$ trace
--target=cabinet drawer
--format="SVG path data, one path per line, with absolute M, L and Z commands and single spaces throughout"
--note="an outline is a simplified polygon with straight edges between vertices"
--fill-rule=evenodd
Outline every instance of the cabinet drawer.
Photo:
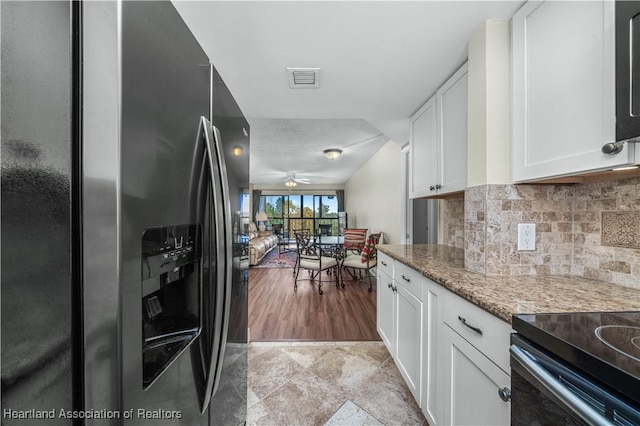
M 393 278 L 394 266 L 394 261 L 391 257 L 379 251 L 377 253 L 377 266 L 378 270 L 383 272 L 389 277 Z
M 422 291 L 423 291 L 422 284 L 422 276 L 419 272 L 400 262 L 395 262 L 394 271 L 394 280 L 397 284 L 402 286 L 421 301 L 423 300 Z
M 509 374 L 510 370 L 509 363 L 509 352 L 511 328 L 509 324 L 501 320 L 468 301 L 449 291 L 445 292 L 443 319 L 445 323 L 495 363 L 504 371 Z

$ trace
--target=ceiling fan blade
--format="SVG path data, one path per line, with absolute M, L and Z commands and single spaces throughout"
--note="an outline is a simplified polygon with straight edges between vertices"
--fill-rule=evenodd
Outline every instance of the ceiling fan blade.
M 292 180 L 296 181 L 295 182 L 303 184 L 310 184 L 310 180 L 308 179 L 299 179 L 297 178 Z

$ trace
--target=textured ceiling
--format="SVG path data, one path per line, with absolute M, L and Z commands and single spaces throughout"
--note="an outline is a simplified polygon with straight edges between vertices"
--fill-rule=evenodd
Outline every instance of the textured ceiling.
M 390 138 L 403 146 L 408 140 L 409 118 L 467 58 L 467 41 L 486 19 L 508 20 L 524 1 L 256 1 L 176 1 L 176 7 L 192 30 L 230 89 L 251 125 L 251 183 L 258 184 L 283 182 L 287 172 L 293 172 L 318 184 L 344 183 L 378 149 Z M 285 67 L 320 67 L 320 89 L 295 90 L 289 88 Z M 322 156 L 322 150 L 334 147 L 343 148 L 362 140 L 369 140 L 345 149 L 344 155 L 333 162 Z

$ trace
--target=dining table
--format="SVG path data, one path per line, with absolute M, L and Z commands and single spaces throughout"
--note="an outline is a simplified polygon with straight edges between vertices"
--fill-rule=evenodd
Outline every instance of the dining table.
M 344 236 L 320 235 L 316 235 L 316 244 L 324 249 L 330 249 L 339 248 L 343 246 L 344 242 Z

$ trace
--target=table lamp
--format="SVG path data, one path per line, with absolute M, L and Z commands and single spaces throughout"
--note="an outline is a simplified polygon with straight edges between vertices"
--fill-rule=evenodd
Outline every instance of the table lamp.
M 269 221 L 268 217 L 264 211 L 260 211 L 256 216 L 256 221 L 260 222 L 259 223 L 258 228 L 261 232 L 266 230 L 265 222 Z

